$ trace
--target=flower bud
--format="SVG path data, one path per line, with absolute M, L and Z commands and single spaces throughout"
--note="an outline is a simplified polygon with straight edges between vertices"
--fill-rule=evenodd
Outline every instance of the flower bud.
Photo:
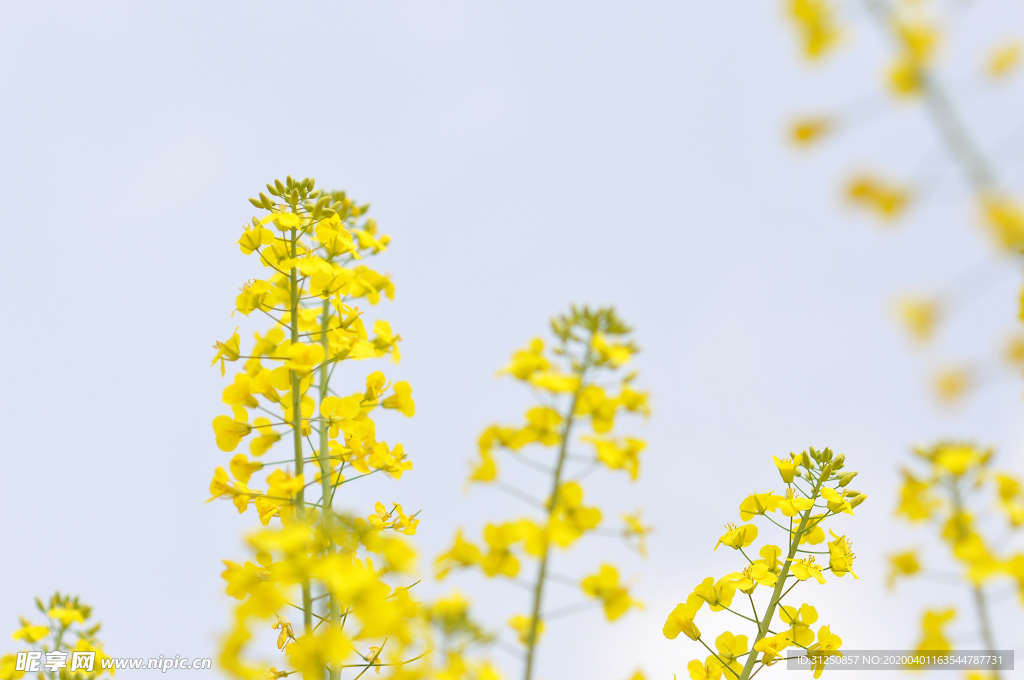
M 833 459 L 833 466 L 834 470 L 839 470 L 843 468 L 845 463 L 845 458 L 846 458 L 845 454 L 840 454 Z
M 821 460 L 826 463 L 832 461 L 833 457 L 833 453 L 830 448 L 826 447 L 821 453 Z
M 854 508 L 860 505 L 868 497 L 865 495 L 859 495 L 854 497 L 849 500 L 850 507 Z
M 839 479 L 839 487 L 845 487 L 857 476 L 858 472 L 853 471 L 843 474 Z

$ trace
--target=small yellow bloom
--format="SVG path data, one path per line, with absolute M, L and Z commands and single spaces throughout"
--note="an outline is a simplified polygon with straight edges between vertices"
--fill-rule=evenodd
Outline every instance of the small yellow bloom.
M 499 371 L 499 375 L 508 373 L 521 380 L 528 380 L 535 372 L 547 370 L 551 364 L 543 357 L 544 343 L 542 339 L 534 338 L 527 349 L 517 351 L 513 356 L 512 362 Z
M 754 651 L 762 652 L 761 663 L 770 666 L 777 662 L 783 652 L 791 643 L 783 634 L 776 635 L 763 638 L 754 645 Z
M 698 660 L 694 660 L 690 661 L 687 667 L 691 680 L 718 680 L 722 677 L 723 673 L 721 664 L 715 656 L 711 655 L 703 663 Z
M 233 416 L 217 416 L 212 422 L 217 445 L 222 451 L 231 452 L 237 447 L 240 440 L 251 433 L 253 427 L 248 422 L 248 414 L 242 406 L 235 404 L 232 408 Z
M 687 598 L 686 602 L 678 604 L 669 615 L 663 627 L 663 633 L 667 639 L 675 639 L 681 631 L 692 640 L 697 640 L 701 637 L 701 633 L 694 621 L 696 615 L 706 600 L 695 593 L 691 593 Z
M 774 463 L 778 469 L 783 480 L 787 484 L 792 483 L 795 475 L 796 469 L 802 461 L 797 459 L 794 454 L 790 454 L 790 460 L 783 460 L 773 455 Z
M 597 459 L 612 469 L 624 469 L 628 471 L 632 480 L 637 480 L 639 465 L 639 454 L 646 446 L 644 442 L 636 438 L 628 437 L 621 441 L 591 437 L 584 437 L 584 440 L 594 444 Z
M 926 610 L 922 617 L 922 638 L 917 647 L 920 650 L 948 651 L 952 650 L 952 644 L 946 634 L 945 629 L 955 616 L 955 610 L 950 608 L 943 610 Z
M 333 439 L 337 438 L 344 422 L 357 418 L 361 412 L 363 396 L 357 394 L 342 398 L 334 396 L 328 396 L 320 403 L 319 412 L 329 430 L 329 436 Z
M 837 491 L 829 487 L 825 487 L 821 489 L 821 496 L 826 500 L 829 511 L 836 514 L 841 512 L 854 515 L 850 501 L 846 498 L 844 494 Z
M 267 477 L 266 481 L 269 487 L 267 495 L 279 498 L 291 498 L 304 488 L 305 484 L 304 475 L 291 476 L 289 473 L 279 468 L 270 473 Z
M 17 657 L 13 654 L 8 654 L 0 657 L 0 680 L 17 680 L 21 678 L 25 675 L 25 671 L 16 670 L 17 666 Z
M 818 642 L 808 648 L 808 656 L 815 658 L 813 666 L 814 676 L 815 680 L 820 677 L 824 669 L 824 666 L 829 656 L 842 656 L 842 653 L 838 651 L 842 645 L 842 640 L 839 636 L 832 634 L 829 626 L 823 626 L 819 629 L 818 636 Z
M 775 574 L 781 573 L 781 562 L 779 559 L 782 553 L 781 548 L 775 545 L 767 544 L 760 548 L 759 554 L 762 558 L 763 563 L 767 565 L 770 571 Z
M 53 607 L 46 613 L 50 618 L 58 620 L 63 627 L 68 627 L 74 622 L 83 623 L 84 619 L 81 611 L 75 608 L 59 607 Z
M 508 621 L 508 625 L 516 631 L 517 637 L 521 644 L 525 645 L 529 644 L 532 622 L 530 618 L 524 615 L 515 615 Z M 538 642 L 544 631 L 544 622 L 538 618 L 536 626 L 536 637 Z
M 279 650 L 283 650 L 289 642 L 295 642 L 294 630 L 288 618 L 278 616 L 277 620 L 271 628 L 280 630 L 277 640 L 277 646 Z
M 805 603 L 798 608 L 786 606 L 779 607 L 779 618 L 786 625 L 790 627 L 788 631 L 779 634 L 791 643 L 805 648 L 814 641 L 814 634 L 809 627 L 818 621 L 818 614 L 815 608 Z
M 822 572 L 822 567 L 816 564 L 813 555 L 805 559 L 796 559 L 791 561 L 791 572 L 801 581 L 805 581 L 811 578 L 815 579 L 818 583 L 823 584 L 826 582 Z
M 852 543 L 844 536 L 838 536 L 830 529 L 829 531 L 834 540 L 828 543 L 830 555 L 830 561 L 829 565 L 832 572 L 836 576 L 841 577 L 848 573 L 854 576 L 855 580 L 859 578 L 852 569 L 853 562 L 856 556 L 852 551 Z
M 927 455 L 938 469 L 956 476 L 960 476 L 986 464 L 991 457 L 992 450 L 980 450 L 974 446 L 969 444 L 943 443 L 935 447 Z
M 619 573 L 612 565 L 601 565 L 599 572 L 583 579 L 581 585 L 585 594 L 601 600 L 606 616 L 609 621 L 619 618 L 631 607 L 641 607 L 640 603 L 630 597 L 628 590 L 619 584 Z
M 408 382 L 401 381 L 396 383 L 393 388 L 393 395 L 384 399 L 381 405 L 384 408 L 393 409 L 397 410 L 407 417 L 413 417 L 415 410 L 414 402 L 411 396 L 412 389 Z
M 485 482 L 490 482 L 496 479 L 498 474 L 498 470 L 496 460 L 494 455 L 490 450 L 480 449 L 481 458 L 479 463 L 472 464 L 470 478 L 471 481 Z
M 739 506 L 740 516 L 743 521 L 748 521 L 756 515 L 762 515 L 769 512 L 773 512 L 778 509 L 778 501 L 780 497 L 770 493 L 753 494 L 744 499 Z
M 777 582 L 778 578 L 767 562 L 758 560 L 746 567 L 742 573 L 743 577 L 750 582 L 750 585 L 744 586 L 737 583 L 737 587 L 749 594 L 753 592 L 755 585 L 762 585 L 768 587 L 774 586 Z
M 807 510 L 813 506 L 813 500 L 797 496 L 793 488 L 787 488 L 784 496 L 775 496 L 775 502 L 779 510 L 787 517 L 793 517 Z
M 725 662 L 725 668 L 731 669 L 730 677 L 738 677 L 742 670 L 742 665 L 737 660 L 748 652 L 749 647 L 747 635 L 736 635 L 727 631 L 717 637 L 715 641 L 715 645 L 719 653 L 720 660 Z
M 915 550 L 910 550 L 897 553 L 888 556 L 890 567 L 887 579 L 887 587 L 892 588 L 899 577 L 910 576 L 919 572 L 921 568 Z
M 520 567 L 520 561 L 513 552 L 513 548 L 523 537 L 520 524 L 513 522 L 508 522 L 500 525 L 488 524 L 484 530 L 484 539 L 488 546 L 488 552 L 480 561 L 481 567 L 487 577 L 493 577 L 500 574 L 509 577 L 514 577 L 518 574 Z
M 253 473 L 262 469 L 264 465 L 258 461 L 251 463 L 244 454 L 236 454 L 230 462 L 229 467 L 232 474 L 237 480 L 247 485 Z
M 23 640 L 28 643 L 34 643 L 44 638 L 49 634 L 49 630 L 46 626 L 32 625 L 29 622 L 22 620 L 22 627 L 12 634 L 13 640 Z
M 225 342 L 216 341 L 214 348 L 218 351 L 210 365 L 215 365 L 219 360 L 221 369 L 222 377 L 225 373 L 225 361 L 237 361 L 240 357 L 240 337 L 236 329 L 232 336 Z
M 707 577 L 702 583 L 695 587 L 694 593 L 707 602 L 712 611 L 720 611 L 730 606 L 737 590 L 735 580 L 730 577 L 724 577 L 715 583 L 714 577 Z
M 748 546 L 756 540 L 758 532 L 757 526 L 752 524 L 746 524 L 738 527 L 732 524 L 726 524 L 727 531 L 719 540 L 714 549 L 715 551 L 719 545 L 723 545 L 737 549 Z

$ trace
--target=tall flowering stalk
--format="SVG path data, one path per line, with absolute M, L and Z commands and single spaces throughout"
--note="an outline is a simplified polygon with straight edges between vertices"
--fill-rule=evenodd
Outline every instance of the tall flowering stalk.
M 1024 203 L 1014 195 L 997 162 L 984 149 L 999 144 L 972 130 L 947 76 L 940 67 L 940 58 L 945 37 L 940 27 L 953 22 L 939 15 L 938 5 L 910 0 L 785 0 L 804 56 L 818 62 L 844 43 L 843 36 L 851 31 L 839 17 L 863 16 L 888 45 L 892 53 L 881 83 L 891 102 L 920 108 L 950 163 L 947 169 L 938 159 L 928 163 L 921 175 L 897 180 L 874 171 L 853 172 L 846 184 L 845 193 L 851 205 L 877 215 L 885 224 L 893 224 L 915 206 L 946 192 L 939 185 L 948 169 L 960 175 L 973 203 L 973 211 L 1001 254 L 1017 255 L 1024 247 Z M 987 263 L 964 262 L 963 271 L 951 273 L 946 284 L 931 294 L 903 296 L 896 305 L 900 320 L 920 344 L 931 341 L 942 324 L 975 299 L 979 291 L 995 280 Z M 1017 334 L 1001 346 L 997 361 L 944 363 L 934 371 L 933 388 L 942 402 L 958 401 L 1006 362 L 1018 368 L 1024 364 L 1024 336 Z M 840 111 L 803 116 L 792 125 L 791 138 L 797 146 L 807 148 L 841 131 L 853 134 L 868 119 L 894 111 L 884 100 L 874 101 L 872 95 L 865 95 L 858 105 Z M 996 43 L 978 66 L 972 85 L 976 90 L 1006 83 L 1021 61 L 1022 45 L 1018 39 Z M 957 72 L 953 77 L 962 81 L 965 75 Z
M 238 243 L 243 254 L 258 257 L 267 278 L 248 281 L 234 301 L 237 312 L 269 320 L 269 328 L 254 333 L 254 342 L 244 351 L 237 331 L 225 342 L 217 342 L 214 364 L 242 361 L 242 367 L 222 394 L 233 415 L 220 415 L 212 421 L 218 448 L 232 453 L 247 438 L 251 457 L 238 452 L 225 467 L 218 467 L 210 486 L 211 498 L 229 498 L 241 513 L 253 508 L 264 528 L 247 538 L 256 562 L 226 562 L 227 593 L 238 600 L 234 628 L 225 640 L 220 663 L 236 677 L 271 679 L 301 672 L 305 678 L 340 678 L 347 668 L 354 676 L 370 668 L 387 668 L 401 674 L 415 640 L 411 628 L 419 613 L 407 589 L 389 583 L 389 575 L 407 571 L 416 555 L 399 537 L 416 532 L 418 520 L 396 503 L 378 503 L 369 517 L 350 517 L 335 510 L 334 503 L 351 481 L 381 473 L 398 480 L 412 465 L 400 443 L 392 447 L 379 438 L 372 415 L 378 407 L 413 416 L 414 406 L 408 382 L 390 383 L 379 370 L 341 387 L 331 380 L 342 363 L 390 356 L 397 363 L 399 338 L 385 321 L 375 320 L 369 333 L 360 301 L 373 305 L 395 293 L 389 277 L 364 265 L 365 258 L 384 252 L 390 239 L 377 233 L 376 222 L 343 193 L 317 190 L 312 179 L 289 179 L 266 186 L 269 192 L 249 201 L 267 213 L 245 228 Z M 253 620 L 267 620 L 264 634 L 274 628 L 283 658 L 269 668 L 245 657 Z M 264 456 L 283 447 L 289 450 L 281 459 L 263 462 Z M 284 614 L 297 610 L 296 625 Z M 253 479 L 263 477 L 257 489 Z
M 513 355 L 512 362 L 500 371 L 530 387 L 540 403 L 527 411 L 523 426 L 492 425 L 479 437 L 479 458 L 469 479 L 511 492 L 537 509 L 539 516 L 485 525 L 482 548 L 457 533 L 453 547 L 435 561 L 440 579 L 456 568 L 478 568 L 489 578 L 501 577 L 518 582 L 523 558 L 536 560 L 535 578 L 527 584 L 531 592 L 527 613 L 514 616 L 509 622 L 524 649 L 524 680 L 534 678 L 538 644 L 547 621 L 580 609 L 574 606 L 545 613 L 543 606 L 548 584 L 555 583 L 581 588 L 584 594 L 602 605 L 608 621 L 616 619 L 640 603 L 633 599 L 615 567 L 606 563 L 580 581 L 555 573 L 552 567 L 555 549 L 566 550 L 587 533 L 598 532 L 603 516 L 599 508 L 585 504 L 581 478 L 598 467 L 625 472 L 635 481 L 644 442 L 633 437 L 618 437 L 613 434 L 616 419 L 621 413 L 649 415 L 648 394 L 633 387 L 636 372 L 623 375 L 626 366 L 638 349 L 629 338 L 631 331 L 611 309 L 572 308 L 569 314 L 553 318 L 551 326 L 557 342 L 549 351 L 539 337 Z M 548 477 L 547 496 L 541 501 L 499 480 L 497 457 L 499 450 Z M 612 533 L 642 542 L 649 529 L 641 524 L 639 516 L 628 516 L 625 530 Z M 530 457 L 533 450 L 544 451 L 547 463 Z M 589 455 L 582 454 L 580 446 L 591 450 Z
M 812 450 L 784 459 L 773 458 L 786 488 L 784 494 L 756 493 L 741 501 L 738 514 L 745 525 L 729 524 L 715 547 L 724 546 L 739 552 L 746 562 L 745 566 L 718 579 L 709 576 L 694 588 L 693 592 L 668 615 L 663 631 L 666 638 L 675 639 L 681 633 L 704 646 L 710 654 L 703 662 L 698 659 L 689 662 L 688 671 L 692 680 L 747 679 L 781 659 L 787 648 L 801 648 L 813 661 L 814 678 L 820 677 L 828 656 L 837 652 L 843 642 L 827 625 L 819 626 L 816 640 L 812 627 L 818 620 L 818 612 L 810 605 L 788 606 L 782 602 L 798 585 L 811 581 L 824 586 L 827 572 L 837 579 L 853 573 L 852 541 L 829 530 L 832 540 L 828 541 L 824 529 L 825 521 L 849 513 L 867 498 L 864 494 L 847 488 L 857 472 L 844 472 L 845 455 L 834 456 L 830 449 Z M 743 620 L 750 629 L 749 635 L 725 631 L 715 638 L 715 649 L 706 642 L 695 618 L 705 603 L 712 612 L 726 611 Z M 779 545 L 765 544 L 758 549 L 756 561 L 748 555 L 760 533 L 757 525 L 749 521 L 758 516 L 783 532 Z M 749 615 L 736 611 L 734 600 L 740 592 L 749 601 Z M 828 556 L 828 565 L 818 561 L 820 556 Z M 825 543 L 826 550 L 810 549 Z
M 896 515 L 915 524 L 930 524 L 947 547 L 959 570 L 956 579 L 970 592 L 978 634 L 988 650 L 998 650 L 991 609 L 993 582 L 1009 580 L 1017 584 L 1019 597 L 1024 605 L 1024 553 L 1005 550 L 1000 554 L 1000 546 L 1008 544 L 1007 537 L 1016 534 L 1024 525 L 1024 487 L 1017 477 L 992 469 L 993 452 L 968 443 L 944 442 L 931 447 L 915 449 L 915 455 L 925 467 L 924 474 L 905 468 Z M 922 650 L 951 650 L 954 646 L 945 629 L 956 613 L 954 608 L 928 609 L 922 617 L 922 636 L 918 646 Z M 923 568 L 917 550 L 911 549 L 890 555 L 890 587 L 901 578 L 930 575 Z M 991 509 L 993 503 L 1005 520 L 998 541 L 986 535 L 979 526 L 978 518 Z M 997 669 L 992 676 L 998 680 L 999 673 Z
M 25 646 L 22 651 L 42 652 L 38 671 L 34 676 L 40 680 L 93 680 L 102 676 L 113 676 L 113 670 L 104 668 L 104 662 L 110 658 L 103 652 L 103 645 L 96 639 L 101 624 L 91 622 L 92 608 L 75 597 L 58 593 L 51 596 L 46 604 L 36 597 L 35 604 L 42 616 L 43 624 L 35 623 L 30 619 L 21 617 L 18 628 L 11 637 Z M 26 675 L 25 669 L 18 669 L 17 654 L 0 655 L 0 680 L 18 680 Z M 84 653 L 92 655 L 88 667 L 77 663 L 77 656 Z
M 994 145 L 971 127 L 938 62 L 944 38 L 938 5 L 907 0 L 855 0 L 848 3 L 865 9 L 864 15 L 886 40 L 892 55 L 883 80 L 893 101 L 919 106 L 955 172 L 960 175 L 975 205 L 975 210 L 1000 255 L 1018 256 L 1024 245 L 1024 205 L 1011 195 L 1005 175 L 984 148 Z M 992 541 L 979 530 L 995 509 L 981 499 L 995 496 L 1013 531 L 1024 522 L 1024 496 L 1017 478 L 991 470 L 991 453 L 966 443 L 944 442 L 915 452 L 926 468 L 924 474 L 905 468 L 897 515 L 914 523 L 932 523 L 960 569 L 954 580 L 969 590 L 979 634 L 987 648 L 996 649 L 996 633 L 991 619 L 991 581 L 1008 578 L 1024 583 L 1024 556 L 997 552 L 1003 541 Z M 922 345 L 933 340 L 942 324 L 974 298 L 993 277 L 988 264 L 963 263 L 968 266 L 939 291 L 928 296 L 903 298 L 897 306 L 901 319 L 913 337 Z M 846 187 L 849 201 L 891 222 L 904 215 L 910 207 L 934 194 L 943 168 L 932 162 L 923 176 L 899 183 L 860 172 Z M 806 50 L 807 55 L 817 59 L 839 43 L 838 3 L 827 0 L 790 0 L 791 12 L 803 44 L 826 27 L 833 38 L 821 51 Z M 1021 63 L 1022 45 L 1018 39 L 994 45 L 980 66 L 973 87 L 1004 84 Z M 851 131 L 866 116 L 865 109 L 808 117 L 793 126 L 793 140 L 806 147 L 843 128 Z M 995 374 L 991 361 L 988 366 L 960 365 L 938 371 L 933 385 L 942 401 L 960 400 L 987 375 Z M 945 629 L 957 613 L 952 608 L 927 610 L 922 617 L 923 631 L 919 650 L 946 650 L 953 646 Z M 917 551 L 907 550 L 891 555 L 890 587 L 900 578 L 923 572 Z M 1018 333 L 1003 346 L 1003 361 L 1019 368 L 1024 362 L 1024 338 Z M 889 107 L 872 107 L 880 113 Z

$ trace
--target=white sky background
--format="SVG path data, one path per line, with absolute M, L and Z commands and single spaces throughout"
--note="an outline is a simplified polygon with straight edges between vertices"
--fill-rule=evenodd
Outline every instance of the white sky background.
M 855 540 L 860 578 L 803 587 L 849 648 L 901 648 L 915 644 L 921 605 L 967 602 L 955 587 L 913 582 L 894 595 L 884 591 L 885 554 L 899 545 L 932 541 L 891 521 L 899 470 L 912 444 L 952 435 L 998 445 L 1002 463 L 1021 472 L 1020 381 L 999 372 L 964 408 L 942 412 L 925 389 L 926 365 L 891 321 L 894 294 L 938 287 L 989 254 L 954 172 L 900 229 L 886 234 L 841 207 L 838 186 L 852 167 L 879 167 L 900 178 L 948 165 L 915 106 L 870 120 L 805 158 L 788 148 L 782 131 L 793 113 L 834 108 L 878 94 L 886 47 L 856 10 L 846 48 L 821 69 L 803 66 L 778 1 L 415 3 L 163 3 L 7 3 L 0 11 L 0 193 L 4 208 L 0 271 L 6 304 L 0 351 L 3 499 L 0 628 L 12 630 L 35 596 L 62 589 L 93 603 L 110 654 L 212 656 L 229 611 L 219 560 L 243 557 L 238 536 L 256 520 L 225 503 L 204 505 L 212 471 L 231 457 L 215 448 L 211 427 L 225 382 L 210 364 L 212 342 L 231 335 L 236 289 L 262 270 L 234 244 L 253 211 L 246 200 L 276 176 L 308 176 L 366 202 L 394 244 L 379 264 L 396 279 L 397 301 L 378 310 L 404 338 L 402 365 L 387 374 L 413 383 L 417 416 L 380 418 L 382 437 L 405 444 L 417 467 L 398 483 L 353 484 L 344 503 L 367 512 L 377 498 L 423 509 L 419 543 L 427 560 L 448 545 L 456 527 L 513 517 L 524 509 L 492 489 L 460 493 L 479 430 L 492 421 L 515 422 L 527 402 L 517 384 L 493 376 L 507 358 L 572 301 L 615 305 L 637 331 L 641 380 L 655 395 L 641 477 L 635 487 L 608 473 L 590 478 L 588 499 L 600 498 L 609 518 L 640 505 L 657 529 L 646 562 L 612 539 L 589 538 L 577 557 L 555 567 L 578 576 L 606 559 L 635 577 L 647 610 L 608 626 L 596 611 L 550 623 L 540 655 L 540 678 L 624 679 L 638 667 L 665 679 L 705 653 L 695 642 L 662 638 L 664 617 L 703 577 L 736 569 L 735 553 L 710 550 L 746 493 L 781 487 L 770 458 L 812 445 L 844 451 L 870 501 L 840 526 Z M 1009 170 L 1021 157 L 1019 86 L 998 95 L 970 84 L 985 47 L 1020 30 L 1024 8 L 1009 1 L 952 2 L 956 36 L 944 63 L 951 81 L 964 84 L 966 117 Z M 940 338 L 938 358 L 986 358 L 1013 325 L 1019 276 L 1004 264 L 996 284 L 956 317 Z M 461 574 L 447 581 L 472 594 L 494 628 L 529 605 L 525 591 Z M 704 611 L 698 620 L 710 639 L 733 621 Z M 581 598 L 552 585 L 551 607 Z M 999 643 L 1020 649 L 1024 639 L 1003 627 Z M 494 657 L 517 678 L 517 663 L 497 650 Z M 974 628 L 966 609 L 953 630 Z

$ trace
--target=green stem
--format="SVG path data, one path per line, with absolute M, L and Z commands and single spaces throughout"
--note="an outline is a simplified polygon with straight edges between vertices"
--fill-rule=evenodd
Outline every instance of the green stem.
M 974 141 L 950 99 L 933 75 L 924 69 L 918 69 L 917 75 L 921 81 L 926 108 L 952 156 L 962 165 L 968 180 L 976 192 L 983 192 L 996 188 L 998 184 L 998 180 L 990 164 Z M 866 6 L 886 32 L 892 25 L 891 11 L 884 2 L 877 0 L 866 0 Z
M 983 641 L 989 653 L 993 653 L 997 649 L 991 625 L 991 621 L 986 597 L 981 583 L 975 583 L 972 587 L 972 595 Z M 958 481 L 954 480 L 951 486 L 954 516 L 959 516 L 963 511 L 963 502 Z M 992 680 L 1000 680 L 1000 674 L 998 670 L 992 670 Z
M 332 478 L 329 451 L 329 426 L 322 422 L 319 428 L 319 449 L 317 457 L 320 466 L 322 507 L 324 529 L 328 540 L 327 555 L 335 553 L 335 543 L 333 533 L 334 523 Z M 325 357 L 329 356 L 330 349 L 327 331 L 329 326 L 331 308 L 328 300 L 323 301 L 321 328 L 321 344 Z M 331 629 L 340 630 L 341 613 L 339 600 L 330 592 L 329 597 L 329 620 Z M 330 371 L 325 361 L 320 368 L 319 403 L 323 403 L 328 394 Z M 341 668 L 338 664 L 329 664 L 329 680 L 340 680 Z
M 584 378 L 589 366 L 594 333 L 592 332 L 588 341 L 586 353 L 579 370 L 579 381 L 570 403 L 563 427 L 557 461 L 553 475 L 552 491 L 546 507 L 547 515 L 547 527 L 549 532 L 560 485 L 575 415 L 576 406 L 584 385 Z M 534 588 L 530 626 L 526 639 L 526 655 L 524 673 L 524 680 L 532 680 L 537 639 L 537 631 L 539 626 L 544 586 L 546 581 L 550 550 L 550 538 L 546 534 L 536 582 Z
M 296 477 L 303 474 L 304 456 L 302 436 L 301 397 L 301 379 L 295 371 L 291 371 L 292 422 Z M 297 269 L 293 266 L 290 270 L 290 337 L 293 345 L 299 343 L 299 298 Z M 312 633 L 312 602 L 309 581 L 304 579 L 301 586 L 302 590 L 304 629 L 307 634 Z M 305 507 L 304 490 L 300 488 L 295 498 L 296 513 L 300 519 L 305 520 Z M 290 235 L 291 256 L 293 260 L 297 255 L 298 230 L 293 228 Z

